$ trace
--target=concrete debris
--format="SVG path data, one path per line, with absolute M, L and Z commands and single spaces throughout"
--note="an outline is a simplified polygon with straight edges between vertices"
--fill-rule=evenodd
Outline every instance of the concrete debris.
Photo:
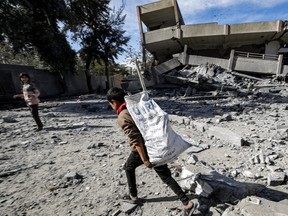
M 192 144 L 192 146 L 185 151 L 185 152 L 189 154 L 194 153 L 198 153 L 207 149 L 209 149 L 209 145 L 205 144 L 201 144 L 197 145 L 198 146 Z
M 14 117 L 10 116 L 4 116 L 2 117 L 3 121 L 3 122 L 8 123 L 14 123 L 18 122 Z
M 137 204 L 135 204 L 127 202 L 122 202 L 121 207 L 121 211 L 126 214 L 130 214 L 132 212 L 137 208 Z
M 220 66 L 213 63 L 208 62 L 214 58 L 207 58 L 207 60 L 204 60 L 205 64 L 199 64 L 195 66 L 192 59 L 191 64 L 190 64 L 185 61 L 180 61 L 182 60 L 181 56 L 184 53 L 181 53 L 179 58 L 173 58 L 156 66 L 153 67 L 152 71 L 157 73 L 158 75 L 156 80 L 156 84 L 159 84 L 159 79 L 162 84 L 165 83 L 170 83 L 175 84 L 181 86 L 188 86 L 184 94 L 184 97 L 189 97 L 195 94 L 198 88 L 204 90 L 211 89 L 216 89 L 243 92 L 243 90 L 247 90 L 251 92 L 255 91 L 255 89 L 260 92 L 263 92 L 263 87 L 269 85 L 271 85 L 266 90 L 270 93 L 275 94 L 286 91 L 287 87 L 288 86 L 278 86 L 284 84 L 285 85 L 285 81 L 280 81 L 276 79 L 271 79 L 271 74 L 268 74 L 266 80 L 261 73 L 256 73 L 252 75 L 245 74 L 239 71 L 238 72 L 223 68 Z M 191 56 L 187 58 L 200 58 L 205 59 L 205 57 L 195 56 Z M 274 82 L 274 87 L 270 84 Z
M 267 181 L 267 185 L 270 186 L 277 186 L 283 184 L 287 181 L 287 177 L 286 173 L 282 172 L 271 172 L 268 174 Z
M 0 210 L 8 215 L 22 214 L 93 215 L 119 215 L 134 211 L 131 215 L 180 215 L 182 210 L 181 203 L 175 201 L 175 196 L 156 176 L 155 172 L 142 166 L 137 171 L 139 197 L 147 200 L 141 207 L 122 204 L 121 196 L 127 192 L 124 164 L 129 150 L 126 138 L 117 125 L 115 112 L 111 109 L 107 109 L 107 102 L 105 96 L 93 95 L 89 99 L 82 95 L 79 104 L 74 97 L 72 101 L 45 101 L 41 103 L 40 115 L 45 126 L 41 133 L 35 133 L 34 129 L 35 125 L 27 107 L 0 111 L 3 116 L 14 116 L 18 123 L 2 122 L 0 126 L 0 151 L 0 180 L 3 198 L 0 202 Z M 169 88 L 163 84 L 161 88 L 148 90 L 150 94 L 164 111 L 169 114 L 171 125 L 181 136 L 193 145 L 168 166 L 186 167 L 186 173 L 175 170 L 175 178 L 184 189 L 200 202 L 199 210 L 203 216 L 216 215 L 252 215 L 256 207 L 267 208 L 280 205 L 277 213 L 282 213 L 282 207 L 286 205 L 287 193 L 287 141 L 287 124 L 288 120 L 287 91 L 278 89 L 270 91 L 269 83 L 245 78 L 245 83 L 233 86 L 234 90 L 224 91 L 219 83 L 220 88 L 203 90 L 206 85 L 212 85 L 223 71 L 207 67 L 207 72 L 200 69 L 189 77 L 190 80 L 200 72 L 202 81 L 206 77 L 206 83 L 199 88 L 195 80 L 188 82 L 186 76 L 178 80 L 181 65 L 171 69 L 168 73 L 178 85 L 169 84 Z M 246 204 L 252 208 L 243 210 L 237 205 L 248 197 Z M 186 67 L 182 72 L 188 76 L 192 67 Z M 43 190 L 43 181 L 53 193 Z M 267 88 L 255 87 L 259 82 Z M 55 205 L 56 201 L 64 204 L 60 206 Z M 180 86 L 178 81 L 182 79 L 184 84 Z M 88 111 L 90 106 L 96 112 Z M 234 80 L 244 79 L 238 76 Z M 33 189 L 33 193 L 26 194 Z M 243 90 L 246 84 L 247 90 Z M 44 162 L 43 166 L 38 166 Z
M 207 133 L 210 137 L 214 137 L 223 141 L 227 143 L 229 143 L 238 146 L 242 146 L 245 144 L 245 140 L 243 137 L 236 133 L 228 129 L 220 127 L 209 127 L 207 131 Z
M 84 178 L 85 177 L 81 175 L 76 172 L 68 172 L 64 177 L 69 184 L 78 184 L 82 182 Z
M 193 186 L 194 188 L 196 183 L 197 178 L 198 180 L 199 174 L 195 174 L 190 171 L 185 167 L 182 167 L 181 170 L 180 177 L 179 175 L 180 179 L 178 182 L 181 187 L 182 188 L 187 191 L 188 191 L 192 190 Z
M 180 66 L 181 64 L 178 60 L 177 58 L 172 58 L 172 59 L 165 62 L 154 67 L 155 71 L 160 74 L 163 74 L 171 71 L 176 68 Z
M 274 202 L 269 200 L 258 197 L 257 197 L 251 196 L 253 197 L 247 197 L 239 202 L 236 206 L 230 207 L 226 209 L 222 215 L 223 216 L 252 216 L 256 215 L 267 216 L 275 216 L 277 215 L 286 216 L 288 211 L 288 205 L 282 204 L 278 202 Z

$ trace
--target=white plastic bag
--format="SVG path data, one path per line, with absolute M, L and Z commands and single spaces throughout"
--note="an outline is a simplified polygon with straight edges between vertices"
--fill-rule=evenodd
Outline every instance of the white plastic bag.
M 125 97 L 126 105 L 129 112 L 134 121 L 141 133 L 144 139 L 149 158 L 151 163 L 157 166 L 165 164 L 174 160 L 184 151 L 192 145 L 186 141 L 171 128 L 169 121 L 168 114 L 162 110 L 154 100 L 149 97 L 148 93 L 144 91 L 133 95 L 129 95 Z

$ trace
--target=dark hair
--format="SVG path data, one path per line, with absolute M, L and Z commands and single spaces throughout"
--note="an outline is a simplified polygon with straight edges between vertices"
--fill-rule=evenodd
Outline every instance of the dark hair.
M 21 78 L 25 76 L 26 77 L 28 78 L 28 84 L 30 81 L 30 76 L 28 74 L 24 73 L 20 73 L 19 78 L 21 82 Z M 22 81 L 21 83 L 23 84 Z
M 107 99 L 110 103 L 113 100 L 117 101 L 121 103 L 124 103 L 125 102 L 124 98 L 126 94 L 127 95 L 125 91 L 122 89 L 115 87 L 114 87 L 110 89 L 109 90 L 107 93 Z

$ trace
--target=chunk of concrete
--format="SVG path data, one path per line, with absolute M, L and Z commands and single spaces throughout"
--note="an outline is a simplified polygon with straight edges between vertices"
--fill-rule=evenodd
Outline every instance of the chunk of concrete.
M 172 58 L 174 59 L 171 59 L 161 64 L 154 67 L 154 70 L 159 74 L 167 73 L 168 72 L 180 66 L 181 64 L 178 60 L 177 58 Z
M 205 131 L 207 126 L 206 123 L 192 121 L 190 123 L 196 130 L 200 132 L 204 132 Z
M 233 144 L 237 146 L 243 146 L 245 142 L 245 140 L 238 134 L 228 129 L 220 127 L 209 127 L 207 131 L 208 135 L 227 142 Z
M 288 205 L 283 204 L 279 202 L 275 202 L 261 198 L 257 197 L 247 197 L 239 202 L 236 206 L 231 207 L 227 209 L 223 212 L 222 216 L 237 216 L 235 215 L 249 216 L 253 215 L 270 216 L 274 215 L 283 216 L 287 215 L 288 209 Z M 255 200 L 255 199 L 259 200 L 255 203 L 256 202 L 251 202 L 251 200 Z
M 271 172 L 268 174 L 267 183 L 270 186 L 276 186 L 280 185 L 284 183 L 286 178 L 286 174 L 283 172 Z
M 178 124 L 190 125 L 191 119 L 189 117 L 174 115 L 169 115 L 169 121 L 172 122 L 176 122 Z
M 139 205 L 128 202 L 123 201 L 121 207 L 121 211 L 125 213 L 125 214 L 129 214 L 133 212 L 137 207 Z
M 200 176 L 200 180 L 207 181 L 209 185 L 213 188 L 213 196 L 222 202 L 226 202 L 231 203 L 229 202 L 234 202 L 247 196 L 253 194 L 262 190 L 265 186 L 259 184 L 245 183 L 238 182 L 232 179 L 222 175 L 219 173 L 215 171 L 210 171 L 209 174 Z

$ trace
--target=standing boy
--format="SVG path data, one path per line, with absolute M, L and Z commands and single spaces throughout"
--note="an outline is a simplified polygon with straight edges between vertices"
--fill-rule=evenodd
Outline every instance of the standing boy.
M 117 112 L 118 116 L 118 123 L 120 127 L 124 130 L 125 135 L 127 135 L 129 139 L 129 143 L 131 150 L 131 152 L 124 166 L 126 174 L 129 191 L 129 196 L 132 201 L 137 202 L 139 198 L 138 199 L 137 193 L 136 180 L 135 169 L 139 166 L 143 164 L 148 168 L 153 168 L 153 164 L 150 163 L 148 155 L 145 147 L 143 138 L 134 121 L 133 120 L 126 107 L 126 104 L 124 98 L 126 94 L 122 89 L 118 88 L 111 88 L 107 94 L 107 99 L 112 108 Z M 197 207 L 197 203 L 190 201 L 177 182 L 172 178 L 170 170 L 166 164 L 160 166 L 154 167 L 154 169 L 163 182 L 169 186 L 177 196 L 184 206 L 184 216 L 192 215 Z

